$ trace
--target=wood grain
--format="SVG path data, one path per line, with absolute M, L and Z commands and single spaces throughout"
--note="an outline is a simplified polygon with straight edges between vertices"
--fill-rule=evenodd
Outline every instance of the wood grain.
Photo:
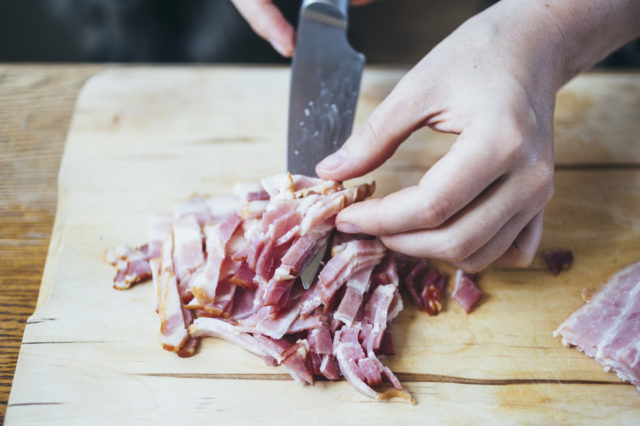
M 57 176 L 69 122 L 77 96 L 86 79 L 105 67 L 99 66 L 0 66 L 0 343 L 0 424 L 3 420 L 26 318 L 33 313 L 38 293 L 56 209 L 57 187 Z
M 12 397 L 12 412 L 17 420 L 50 421 L 72 413 L 85 420 L 93 416 L 91 405 L 108 396 L 122 412 L 106 414 L 113 421 L 149 414 L 157 419 L 170 414 L 171 401 L 188 411 L 187 419 L 196 420 L 215 409 L 231 423 L 250 379 L 252 392 L 278 396 L 287 401 L 314 400 L 313 407 L 339 406 L 371 419 L 398 406 L 394 404 L 373 407 L 344 384 L 322 383 L 303 392 L 292 384 L 277 384 L 288 378 L 283 372 L 262 366 L 254 358 L 223 342 L 207 341 L 198 357 L 181 361 L 157 348 L 149 285 L 115 294 L 108 284 L 112 271 L 100 261 L 103 248 L 122 241 L 137 243 L 145 240 L 145 216 L 150 212 L 162 212 L 190 192 L 225 192 L 237 179 L 254 180 L 283 168 L 287 77 L 285 69 L 218 68 L 212 69 L 174 69 L 116 70 L 93 79 L 80 97 L 68 139 L 60 179 L 59 208 L 36 313 L 29 322 L 21 355 L 22 369 Z M 398 320 L 400 355 L 387 361 L 421 402 L 421 409 L 408 408 L 400 417 L 415 418 L 419 410 L 435 406 L 435 416 L 454 413 L 466 397 L 478 417 L 458 413 L 457 420 L 556 421 L 607 419 L 612 421 L 637 418 L 638 393 L 579 353 L 561 348 L 549 332 L 580 303 L 580 290 L 587 283 L 599 283 L 620 266 L 636 259 L 639 252 L 640 169 L 639 136 L 640 82 L 636 74 L 593 74 L 576 79 L 558 97 L 556 134 L 558 167 L 556 196 L 548 208 L 543 247 L 571 246 L 577 258 L 573 271 L 551 280 L 539 259 L 526 271 L 494 270 L 485 275 L 481 284 L 491 297 L 469 318 L 450 305 L 444 314 L 432 320 L 408 308 Z M 453 138 L 424 130 L 416 134 L 376 176 L 382 194 L 413 181 L 448 148 Z M 403 72 L 378 69 L 365 75 L 357 119 L 362 121 Z M 308 404 L 293 413 L 267 397 L 255 407 L 264 410 L 266 422 L 275 421 L 279 415 L 302 413 Z M 33 179 L 34 200 L 55 195 L 54 171 L 44 187 L 43 177 Z M 2 264 L 4 276 L 17 277 L 33 266 L 31 253 L 23 252 L 24 263 Z M 16 175 L 18 154 L 3 161 L 3 177 Z M 7 229 L 21 229 L 25 222 L 7 202 L 7 217 L 17 216 Z M 29 228 L 6 240 L 3 221 L 2 248 L 9 247 L 9 240 L 28 241 Z M 135 390 L 146 396 L 137 407 L 121 399 Z M 33 305 L 36 285 L 21 310 L 23 316 Z M 113 384 L 112 389 L 94 388 L 97 379 Z M 89 76 L 93 69 L 69 70 L 69 74 Z M 20 198 L 20 184 L 5 190 Z M 38 226 L 47 219 L 34 215 L 31 226 Z M 126 312 L 124 316 L 105 317 L 106 313 Z M 39 79 L 26 77 L 37 89 Z M 79 398 L 76 390 L 91 388 Z M 175 388 L 184 389 L 184 395 L 175 396 Z

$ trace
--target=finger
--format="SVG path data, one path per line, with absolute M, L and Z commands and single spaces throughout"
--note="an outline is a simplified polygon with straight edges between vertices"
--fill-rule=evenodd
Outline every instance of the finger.
M 292 57 L 294 50 L 295 32 L 292 26 L 284 17 L 278 8 L 269 0 L 231 0 L 240 13 L 258 35 L 269 42 L 283 57 Z
M 541 210 L 534 218 L 521 232 L 516 239 L 503 256 L 496 260 L 495 264 L 500 266 L 522 268 L 529 266 L 533 260 L 540 242 L 542 234 L 543 214 Z
M 459 262 L 472 256 L 503 231 L 504 227 L 524 210 L 536 212 L 541 210 L 551 197 L 553 187 L 540 181 L 531 169 L 507 178 L 499 180 L 454 218 L 442 226 L 432 229 L 426 229 L 384 236 L 382 240 L 389 248 L 418 257 L 434 258 L 452 262 Z M 525 226 L 527 222 L 523 222 L 521 228 Z
M 382 164 L 394 153 L 397 148 L 416 128 L 420 120 L 415 112 L 406 107 L 408 99 L 401 95 L 397 85 L 390 95 L 377 107 L 363 124 L 357 128 L 340 149 L 320 162 L 316 167 L 316 171 L 319 177 L 341 181 L 362 175 L 376 168 Z
M 461 262 L 455 263 L 455 266 L 467 272 L 479 272 L 500 258 L 506 255 L 511 246 L 521 237 L 519 244 L 523 244 L 521 248 L 516 249 L 519 254 L 511 260 L 517 260 L 517 265 L 527 266 L 533 258 L 542 233 L 542 213 L 531 213 L 523 211 L 506 224 L 492 240 L 471 256 Z
M 511 156 L 508 143 L 496 144 L 493 140 L 485 141 L 486 137 L 473 137 L 463 133 L 448 153 L 429 169 L 418 185 L 409 187 L 380 199 L 371 200 L 355 204 L 342 211 L 338 216 L 336 222 L 339 229 L 349 233 L 348 228 L 356 226 L 363 232 L 374 235 L 386 235 L 400 233 L 418 229 L 425 229 L 438 227 L 467 205 L 500 176 L 507 171 L 511 161 Z

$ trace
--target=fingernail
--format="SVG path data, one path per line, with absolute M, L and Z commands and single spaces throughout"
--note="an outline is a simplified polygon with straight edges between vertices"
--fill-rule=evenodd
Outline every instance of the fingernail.
M 317 166 L 317 168 L 322 169 L 326 171 L 330 171 L 334 170 L 338 168 L 343 164 L 345 160 L 345 156 L 343 154 L 341 150 L 338 151 L 322 160 Z
M 337 229 L 342 232 L 353 234 L 354 233 L 361 233 L 362 231 L 358 226 L 350 223 L 342 222 L 337 224 Z
M 292 53 L 281 44 L 278 41 L 274 40 L 269 40 L 270 43 L 275 50 L 283 56 L 286 57 L 290 57 Z

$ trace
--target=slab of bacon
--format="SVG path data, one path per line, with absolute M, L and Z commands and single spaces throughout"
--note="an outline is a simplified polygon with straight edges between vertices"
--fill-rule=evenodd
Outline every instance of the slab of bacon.
M 554 331 L 554 336 L 562 336 L 562 341 L 565 346 L 573 346 L 601 364 L 606 371 L 614 370 L 620 378 L 633 384 L 640 390 L 640 261 L 628 266 L 617 272 L 591 300 L 575 312 Z
M 149 225 L 149 243 L 135 250 L 119 247 L 106 253 L 106 260 L 117 268 L 114 284 L 115 288 L 125 288 L 152 276 L 157 299 L 156 308 L 161 321 L 160 338 L 163 348 L 183 356 L 194 355 L 200 338 L 212 336 L 231 342 L 258 356 L 270 365 L 283 365 L 297 383 L 312 384 L 318 376 L 332 381 L 343 377 L 364 395 L 379 399 L 395 396 L 411 399 L 394 374 L 380 362 L 377 355 L 394 353 L 391 322 L 403 308 L 399 292 L 400 282 L 396 254 L 387 251 L 378 239 L 341 234 L 335 231 L 335 216 L 346 206 L 364 199 L 374 192 L 374 184 L 364 184 L 346 188 L 336 182 L 288 174 L 282 174 L 264 180 L 258 185 L 243 185 L 236 188 L 234 197 L 205 198 L 194 197 L 175 206 L 173 216 L 152 216 Z M 305 291 L 298 277 L 318 250 L 327 244 L 331 247 L 311 288 Z M 411 286 L 422 291 L 422 285 L 442 292 L 445 277 L 430 268 L 427 275 L 413 274 L 422 281 Z M 403 267 L 414 269 L 414 264 L 427 265 L 414 259 L 402 258 Z M 436 312 L 432 296 L 419 295 L 419 299 Z M 375 390 L 384 380 L 391 389 L 385 393 Z

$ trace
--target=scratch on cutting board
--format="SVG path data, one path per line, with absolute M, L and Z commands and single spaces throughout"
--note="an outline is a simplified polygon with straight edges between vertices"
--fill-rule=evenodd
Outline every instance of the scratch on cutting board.
M 24 403 L 11 403 L 7 405 L 10 407 L 28 406 L 49 405 L 62 405 L 65 403 L 61 402 L 26 402 Z
M 442 375 L 412 373 L 405 373 L 399 372 L 395 374 L 402 382 L 439 383 L 459 384 L 468 385 L 499 386 L 526 385 L 551 384 L 571 385 L 572 384 L 585 385 L 609 385 L 632 386 L 631 384 L 619 381 L 607 381 L 572 379 L 481 379 Z M 287 374 L 264 374 L 242 373 L 137 373 L 138 376 L 186 379 L 235 380 L 261 380 L 284 381 L 290 381 L 293 379 Z

